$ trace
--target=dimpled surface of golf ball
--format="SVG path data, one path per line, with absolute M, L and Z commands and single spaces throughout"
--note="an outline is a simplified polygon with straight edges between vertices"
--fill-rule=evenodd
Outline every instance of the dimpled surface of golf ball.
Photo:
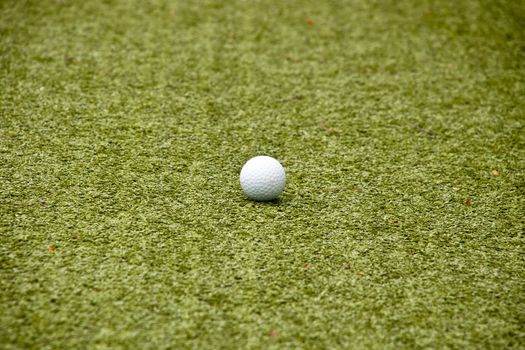
M 267 201 L 275 199 L 282 193 L 286 182 L 286 177 L 284 167 L 275 159 L 268 156 L 257 156 L 250 159 L 243 167 L 240 174 L 240 180 L 241 186 L 248 198 L 258 201 Z

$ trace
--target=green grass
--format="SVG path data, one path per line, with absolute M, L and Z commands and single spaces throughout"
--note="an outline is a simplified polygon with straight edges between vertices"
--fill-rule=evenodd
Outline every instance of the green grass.
M 525 3 L 518 1 L 489 0 L 367 1 L 138 1 L 4 0 L 0 2 L 0 349 L 463 349 L 522 349 L 525 345 Z M 254 203 L 244 198 L 237 179 L 244 161 L 260 153 L 274 156 L 284 164 L 289 179 L 283 197 L 275 203 Z

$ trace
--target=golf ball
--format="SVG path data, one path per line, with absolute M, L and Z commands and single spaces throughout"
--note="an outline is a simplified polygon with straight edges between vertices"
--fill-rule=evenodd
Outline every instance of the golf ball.
M 268 201 L 277 198 L 283 191 L 286 181 L 285 171 L 282 165 L 274 158 L 267 156 L 256 156 L 247 161 L 243 167 L 240 174 L 240 184 L 247 197 L 253 200 L 260 201 Z

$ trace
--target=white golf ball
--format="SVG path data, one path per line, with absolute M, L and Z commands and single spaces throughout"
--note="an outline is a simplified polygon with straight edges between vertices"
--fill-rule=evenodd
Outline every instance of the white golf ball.
M 243 167 L 240 174 L 240 184 L 245 193 L 250 199 L 258 201 L 268 201 L 277 198 L 283 191 L 286 181 L 285 171 L 282 165 L 274 158 L 267 156 L 256 156 L 247 161 Z

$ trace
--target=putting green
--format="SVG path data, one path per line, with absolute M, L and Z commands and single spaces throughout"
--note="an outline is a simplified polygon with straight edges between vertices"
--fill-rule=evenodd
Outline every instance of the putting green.
M 0 345 L 1 349 L 515 349 L 525 347 L 525 129 L 525 2 L 500 0 L 352 1 L 274 1 L 4 0 L 0 2 Z M 281 200 L 260 204 L 246 200 L 239 185 L 239 171 L 246 160 L 261 153 L 277 158 L 287 170 L 288 182 Z

